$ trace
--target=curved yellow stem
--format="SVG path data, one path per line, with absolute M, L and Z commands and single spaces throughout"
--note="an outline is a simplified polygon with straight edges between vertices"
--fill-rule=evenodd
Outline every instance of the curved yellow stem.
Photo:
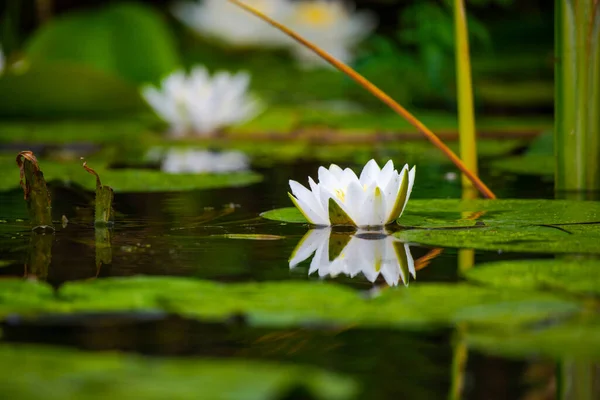
M 344 73 L 388 106 L 394 111 L 405 119 L 446 155 L 450 160 L 473 184 L 481 193 L 485 198 L 494 199 L 496 198 L 495 194 L 480 180 L 477 174 L 468 169 L 461 161 L 459 157 L 448 147 L 428 128 L 407 110 L 376 86 L 349 66 L 338 60 L 288 28 L 265 15 L 259 11 L 237 0 L 227 0 L 263 20 L 286 34 L 311 50 L 331 64 L 337 69 Z

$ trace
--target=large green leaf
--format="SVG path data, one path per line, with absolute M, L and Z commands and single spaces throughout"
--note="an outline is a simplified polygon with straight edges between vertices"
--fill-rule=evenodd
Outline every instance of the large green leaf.
M 29 60 L 33 65 L 50 61 L 65 61 L 86 64 L 137 83 L 155 81 L 178 67 L 179 61 L 174 40 L 168 28 L 160 15 L 151 8 L 138 3 L 114 4 L 104 9 L 76 12 L 53 19 L 34 34 L 27 46 L 26 53 Z
M 138 112 L 147 108 L 139 95 L 137 88 L 120 79 L 88 67 L 71 64 L 45 63 L 40 62 L 21 74 L 7 73 L 0 77 L 0 116 L 19 117 L 48 117 L 53 118 L 74 117 L 101 117 L 105 118 L 107 114 Z M 20 140 L 28 140 L 26 136 Z
M 560 226 L 517 226 L 513 225 L 455 230 L 407 230 L 398 232 L 394 234 L 402 241 L 440 247 L 470 248 L 483 250 L 540 253 L 579 253 L 596 254 L 600 253 L 600 231 L 597 224 L 575 224 Z
M 6 298 L 0 316 L 5 316 L 14 308 L 25 314 L 35 314 L 51 310 L 57 312 L 102 312 L 159 310 L 204 320 L 223 320 L 233 315 L 243 314 L 252 325 L 281 327 L 310 324 L 378 326 L 418 329 L 448 325 L 459 322 L 471 322 L 504 329 L 514 328 L 537 321 L 568 316 L 579 311 L 579 304 L 556 295 L 545 293 L 480 287 L 463 284 L 426 284 L 413 285 L 408 289 L 390 289 L 377 298 L 368 299 L 349 288 L 332 283 L 294 282 L 280 282 L 225 284 L 191 279 L 171 278 L 136 277 L 123 279 L 113 278 L 87 282 L 70 282 L 60 289 L 55 300 L 34 293 L 22 306 L 20 298 Z M 0 285 L 18 285 L 0 281 Z
M 531 225 L 549 225 L 600 222 L 600 202 L 578 202 L 558 200 L 476 200 L 464 201 L 456 199 L 418 199 L 409 201 L 405 211 L 398 221 L 401 226 L 413 228 L 428 228 L 474 226 L 490 226 L 497 227 Z M 263 218 L 292 223 L 306 223 L 306 220 L 297 209 L 291 207 L 266 212 L 262 214 Z M 443 235 L 452 235 L 446 231 Z
M 490 286 L 534 290 L 544 290 L 561 291 L 587 295 L 600 295 L 600 261 L 593 259 L 574 259 L 527 260 L 503 261 L 480 265 L 468 271 L 465 276 L 470 280 Z
M 226 174 L 168 174 L 157 170 L 141 169 L 108 169 L 105 163 L 90 163 L 100 176 L 103 183 L 111 187 L 117 192 L 162 192 L 242 186 L 258 182 L 262 179 L 259 174 L 252 172 L 241 172 Z M 95 178 L 83 169 L 79 160 L 66 162 L 40 160 L 40 167 L 47 182 L 57 181 L 67 184 L 77 184 L 88 190 L 94 191 L 96 187 Z M 19 171 L 15 163 L 14 156 L 0 156 L 0 168 L 8 172 L 0 176 L 0 191 L 19 188 Z
M 131 399 L 202 399 L 247 400 L 280 399 L 299 387 L 309 392 L 312 398 L 325 400 L 354 398 L 357 388 L 352 379 L 311 367 L 245 360 L 191 359 L 184 360 L 151 358 L 117 353 L 89 353 L 63 348 L 16 345 L 11 346 L 3 345 L 0 349 L 0 365 L 4 365 L 4 373 L 0 374 L 0 384 L 4 398 L 27 400 L 39 399 L 41 389 L 46 399 L 104 399 L 108 398 Z M 24 371 L 18 374 L 10 373 L 16 364 Z

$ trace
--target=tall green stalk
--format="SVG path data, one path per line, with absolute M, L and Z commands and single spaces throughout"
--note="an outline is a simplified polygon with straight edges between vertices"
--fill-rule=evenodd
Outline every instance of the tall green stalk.
M 477 153 L 475 123 L 473 95 L 470 55 L 466 11 L 463 0 L 454 0 L 455 51 L 458 106 L 459 134 L 460 146 L 460 155 L 461 159 L 468 169 L 477 174 Z M 473 188 L 469 180 L 463 175 L 462 180 L 463 188 Z
M 556 60 L 555 117 L 556 189 L 560 191 L 569 190 L 600 190 L 600 0 L 555 0 L 555 38 Z

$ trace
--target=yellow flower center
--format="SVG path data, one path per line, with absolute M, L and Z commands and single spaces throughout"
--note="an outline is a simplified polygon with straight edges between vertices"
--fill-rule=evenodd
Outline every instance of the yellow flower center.
M 312 25 L 325 26 L 331 24 L 331 22 L 335 20 L 335 16 L 334 13 L 329 6 L 325 3 L 316 2 L 314 3 L 307 3 L 298 5 L 298 9 L 297 13 L 299 20 L 308 24 Z
M 336 196 L 341 202 L 345 202 L 345 192 L 341 189 L 336 189 L 335 192 Z

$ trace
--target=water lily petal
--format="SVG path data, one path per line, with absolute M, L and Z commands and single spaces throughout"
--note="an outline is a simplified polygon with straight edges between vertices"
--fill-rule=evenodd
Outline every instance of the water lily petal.
M 329 272 L 330 261 L 329 256 L 329 247 L 327 243 L 318 247 L 312 260 L 309 269 L 309 275 L 318 270 L 320 276 L 326 276 Z
M 387 184 L 384 188 L 384 194 L 386 202 L 386 213 L 385 211 L 386 219 L 386 224 L 391 222 L 396 218 L 393 218 L 392 213 L 394 209 L 398 195 L 399 190 L 401 181 L 400 175 L 395 171 L 394 171 L 391 178 Z
M 388 185 L 389 181 L 393 178 L 395 170 L 394 169 L 394 165 L 392 160 L 389 160 L 381 170 L 377 178 L 377 182 L 379 187 L 384 188 Z
M 361 184 L 364 186 L 368 186 L 374 181 L 375 181 L 380 171 L 380 169 L 378 165 L 374 159 L 371 159 L 365 166 L 361 172 L 359 179 Z
M 343 171 L 339 166 L 335 164 L 331 164 L 329 168 L 329 172 L 336 178 L 336 180 L 340 181 L 342 177 Z
M 329 228 L 322 228 L 320 229 L 312 229 L 308 231 L 298 244 L 292 253 L 289 260 L 289 265 L 290 269 L 294 268 L 300 263 L 306 260 L 314 253 L 315 253 L 320 246 L 328 245 L 331 229 Z
M 330 198 L 329 201 L 328 211 L 329 215 L 329 220 L 331 225 L 355 225 L 355 223 L 344 209 L 341 204 L 338 200 L 334 198 Z
M 381 270 L 381 274 L 384 278 L 386 282 L 389 286 L 397 286 L 401 276 L 401 266 L 394 247 L 393 239 L 391 237 L 385 238 L 387 239 L 380 240 L 385 248 L 385 252 L 384 261 Z
M 365 200 L 362 207 L 362 212 L 364 215 L 364 220 L 360 226 L 360 227 L 377 226 L 384 226 L 386 217 L 385 212 L 386 209 L 385 204 L 385 200 L 381 189 L 374 183 L 366 190 L 367 192 Z
M 366 199 L 367 195 L 361 184 L 357 181 L 352 181 L 348 186 L 345 195 L 345 204 L 347 212 L 349 216 L 355 223 L 358 226 L 364 225 L 366 219 L 362 208 Z
M 405 286 L 408 286 L 409 280 L 408 274 L 410 273 L 410 266 L 412 263 L 412 268 L 414 271 L 414 261 L 410 252 L 409 246 L 402 243 L 392 239 L 392 243 L 400 266 L 400 276 Z M 415 276 L 413 273 L 413 277 Z
M 351 183 L 355 183 L 359 185 L 360 187 L 360 182 L 358 177 L 353 170 L 349 169 L 351 168 L 345 168 L 343 172 L 341 180 L 341 186 L 344 187 L 348 187 Z
M 318 171 L 318 175 L 319 185 L 328 189 L 332 192 L 339 188 L 339 181 L 335 177 L 329 170 L 323 167 L 319 167 Z
M 411 253 L 410 248 L 408 244 L 404 244 L 405 251 L 407 256 L 408 268 L 410 274 L 412 275 L 413 279 L 416 279 L 416 274 L 415 263 Z
M 405 200 L 401 211 L 399 215 L 400 216 L 404 210 L 408 201 L 410 197 L 415 180 L 416 170 L 416 166 L 412 166 L 414 167 L 409 171 L 408 178 L 408 186 Z M 406 168 L 408 167 L 407 165 Z
M 400 182 L 397 196 L 396 197 L 392 211 L 388 214 L 386 223 L 390 223 L 397 219 L 401 214 L 407 201 L 407 196 L 409 185 L 409 175 L 408 170 L 406 165 L 402 171 L 400 175 Z

